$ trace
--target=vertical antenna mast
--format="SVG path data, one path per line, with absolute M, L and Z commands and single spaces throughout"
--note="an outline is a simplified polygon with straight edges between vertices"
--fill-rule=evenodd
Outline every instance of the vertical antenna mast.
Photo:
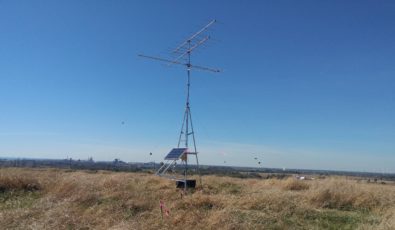
M 212 68 L 194 65 L 191 64 L 191 53 L 210 39 L 210 36 L 204 35 L 207 31 L 209 27 L 213 25 L 217 20 L 212 20 L 205 26 L 191 36 L 174 49 L 172 53 L 179 55 L 174 59 L 168 59 L 140 54 L 138 55 L 141 57 L 147 58 L 159 61 L 166 62 L 170 65 L 175 64 L 180 65 L 184 65 L 187 70 L 187 89 L 186 106 L 184 116 L 178 141 L 177 147 L 179 150 L 183 142 L 186 151 L 185 154 L 179 156 L 179 159 L 182 159 L 185 167 L 184 176 L 184 187 L 186 190 L 187 184 L 188 158 L 188 155 L 195 155 L 196 161 L 197 171 L 199 175 L 200 183 L 201 185 L 201 180 L 199 168 L 199 164 L 196 145 L 191 113 L 190 102 L 191 68 L 212 72 L 220 72 L 219 69 Z M 164 176 L 168 168 L 178 160 L 178 159 L 172 158 L 173 162 L 169 164 L 169 166 L 164 165 L 157 171 L 157 175 Z M 193 151 L 189 151 L 189 144 L 190 140 L 189 136 L 192 136 L 193 147 Z M 186 63 L 179 61 L 186 56 L 187 60 Z M 171 159 L 168 156 L 172 153 L 174 149 L 166 158 Z

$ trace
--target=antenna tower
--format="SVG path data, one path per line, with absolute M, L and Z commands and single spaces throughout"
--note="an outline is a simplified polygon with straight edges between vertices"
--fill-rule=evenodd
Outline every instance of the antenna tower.
M 187 71 L 187 91 L 185 109 L 181 129 L 178 140 L 177 148 L 174 148 L 164 159 L 170 161 L 166 164 L 163 164 L 156 173 L 157 175 L 167 177 L 177 181 L 178 186 L 180 181 L 184 188 L 186 189 L 190 180 L 187 180 L 188 164 L 188 155 L 195 155 L 196 161 L 196 168 L 199 175 L 200 183 L 201 185 L 201 180 L 199 166 L 198 155 L 191 111 L 190 100 L 191 70 L 195 69 L 217 73 L 221 70 L 213 68 L 195 65 L 191 64 L 191 54 L 199 47 L 206 43 L 211 38 L 207 34 L 208 30 L 217 20 L 212 20 L 205 26 L 199 30 L 183 42 L 172 51 L 172 54 L 177 56 L 173 59 L 168 59 L 140 54 L 138 55 L 141 57 L 168 63 L 168 65 L 176 64 L 185 66 Z M 171 166 L 175 167 L 177 160 L 181 160 L 182 164 L 184 164 L 184 178 L 180 179 L 166 175 L 166 173 Z M 191 148 L 194 151 L 190 151 Z

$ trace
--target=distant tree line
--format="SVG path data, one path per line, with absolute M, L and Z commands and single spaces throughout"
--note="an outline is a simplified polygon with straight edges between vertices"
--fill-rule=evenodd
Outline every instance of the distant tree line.
M 288 169 L 288 170 L 272 168 L 237 167 L 233 166 L 220 166 L 202 165 L 199 170 L 201 175 L 212 175 L 212 174 L 242 178 L 262 178 L 260 179 L 276 178 L 280 179 L 294 175 L 316 175 L 322 177 L 332 175 L 338 175 L 365 178 L 370 181 L 374 182 L 380 180 L 395 181 L 395 174 L 383 173 L 353 172 L 318 170 Z M 130 172 L 147 172 L 154 173 L 158 166 L 153 162 L 144 163 L 126 162 L 119 159 L 115 159 L 112 161 L 94 161 L 92 157 L 87 160 L 78 160 L 70 158 L 66 159 L 0 159 L 0 167 L 23 167 L 38 168 L 46 167 L 81 170 L 104 170 Z M 185 169 L 184 165 L 177 165 L 171 169 L 171 173 L 183 174 Z M 193 165 L 189 165 L 188 172 L 189 175 L 197 174 L 197 168 Z

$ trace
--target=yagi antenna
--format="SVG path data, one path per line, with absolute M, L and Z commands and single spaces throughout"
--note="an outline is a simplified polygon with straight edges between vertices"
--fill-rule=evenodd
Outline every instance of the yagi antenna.
M 206 71 L 215 72 L 221 72 L 221 70 L 219 69 L 201 66 L 196 65 L 192 65 L 190 57 L 192 52 L 200 46 L 207 42 L 210 38 L 210 36 L 205 36 L 202 38 L 198 36 L 205 32 L 206 32 L 208 28 L 216 22 L 216 20 L 212 20 L 212 21 L 179 45 L 178 47 L 171 52 L 175 54 L 180 54 L 174 59 L 169 59 L 141 54 L 137 55 L 141 57 L 159 61 L 166 62 L 170 65 L 172 64 L 183 65 L 189 69 L 193 68 Z M 185 63 L 178 61 L 187 55 L 187 62 Z
M 185 190 L 188 187 L 195 187 L 196 180 L 187 180 L 188 162 L 188 155 L 195 155 L 196 159 L 196 168 L 199 175 L 200 185 L 202 185 L 199 168 L 199 164 L 194 132 L 189 98 L 190 96 L 190 81 L 191 69 L 197 69 L 216 73 L 221 72 L 219 69 L 195 65 L 191 64 L 191 54 L 210 39 L 210 36 L 204 34 L 208 31 L 208 30 L 217 20 L 212 20 L 205 26 L 199 30 L 178 46 L 172 51 L 173 54 L 177 54 L 176 58 L 170 59 L 140 54 L 138 56 L 158 61 L 165 62 L 169 65 L 175 64 L 176 65 L 182 65 L 186 67 L 187 71 L 187 95 L 185 112 L 178 141 L 177 148 L 172 149 L 165 158 L 166 163 L 159 168 L 156 173 L 157 175 L 169 178 L 177 181 L 177 187 L 184 187 Z M 179 178 L 166 174 L 170 168 L 175 166 L 179 159 L 184 165 L 184 172 L 183 178 Z M 192 137 L 193 151 L 190 151 L 189 141 L 190 143 L 190 136 Z M 187 62 L 182 62 L 181 60 L 186 56 Z
M 210 26 L 216 22 L 215 18 L 214 20 L 213 20 L 208 24 L 201 29 L 190 37 L 190 38 L 186 40 L 173 51 L 173 52 L 177 52 L 183 47 L 193 40 L 196 37 L 200 34 L 207 30 Z

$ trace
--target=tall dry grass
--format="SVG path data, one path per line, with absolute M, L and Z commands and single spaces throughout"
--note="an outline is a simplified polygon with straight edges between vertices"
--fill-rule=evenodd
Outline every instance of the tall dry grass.
M 96 173 L 80 171 L 17 169 L 0 169 L 0 185 L 4 188 L 0 192 L 0 226 L 4 229 L 185 229 L 347 229 L 395 229 L 395 185 L 367 184 L 339 177 L 320 180 L 302 181 L 293 178 L 283 179 L 239 179 L 215 176 L 203 176 L 203 187 L 190 192 L 186 195 L 177 190 L 173 182 L 149 174 L 137 173 L 115 173 L 100 171 Z M 161 199 L 170 213 L 162 219 L 159 203 Z M 29 189 L 32 184 L 36 189 Z
M 13 170 L 9 170 L 4 172 L 0 170 L 0 192 L 15 191 L 23 190 L 26 191 L 35 191 L 41 189 L 41 186 L 37 179 L 31 176 L 30 174 L 26 173 L 20 173 L 19 171 Z

